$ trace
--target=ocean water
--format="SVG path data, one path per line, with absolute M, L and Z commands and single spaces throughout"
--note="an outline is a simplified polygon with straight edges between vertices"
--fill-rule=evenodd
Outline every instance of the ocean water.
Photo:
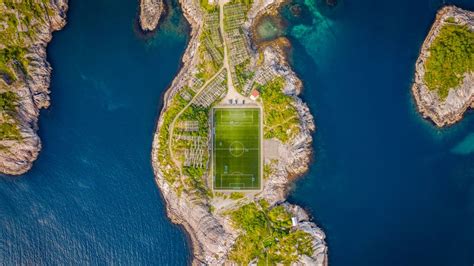
M 136 32 L 137 1 L 89 0 L 74 1 L 70 2 L 67 27 L 56 33 L 48 49 L 48 58 L 54 68 L 51 85 L 51 108 L 41 113 L 39 134 L 43 141 L 43 149 L 32 170 L 26 175 L 16 178 L 0 177 L 0 264 L 99 264 L 182 265 L 188 263 L 190 258 L 190 248 L 184 231 L 168 221 L 162 199 L 154 181 L 150 158 L 152 140 L 156 119 L 162 104 L 161 98 L 164 91 L 178 71 L 180 60 L 188 40 L 188 27 L 175 3 L 171 13 L 156 34 L 146 39 Z
M 335 8 L 326 7 L 324 1 L 296 0 L 283 9 L 284 17 L 291 22 L 286 32 L 293 44 L 291 59 L 294 68 L 304 82 L 303 98 L 309 105 L 315 116 L 317 128 L 314 138 L 315 155 L 309 173 L 297 182 L 289 200 L 307 208 L 326 233 L 329 247 L 329 262 L 333 265 L 472 265 L 474 261 L 474 117 L 472 110 L 461 123 L 446 129 L 438 129 L 417 113 L 410 92 L 415 62 L 422 43 L 434 19 L 436 11 L 442 4 L 454 4 L 474 11 L 474 1 L 383 1 L 369 0 L 359 1 L 341 0 Z M 300 7 L 299 16 L 294 16 L 290 10 Z
M 320 0 L 295 0 L 283 9 L 283 16 L 288 22 L 286 34 L 294 44 L 290 56 L 292 66 L 304 82 L 305 88 L 302 96 L 314 113 L 318 129 L 314 136 L 314 159 L 309 172 L 296 183 L 289 200 L 307 208 L 327 234 L 330 265 L 472 265 L 474 261 L 474 153 L 473 149 L 474 117 L 472 111 L 461 123 L 446 129 L 438 129 L 418 115 L 410 94 L 410 86 L 418 51 L 437 10 L 444 2 L 431 0 L 408 1 L 343 0 L 331 9 Z M 4 264 L 106 264 L 184 265 L 190 262 L 190 247 L 184 231 L 168 221 L 160 194 L 153 180 L 150 158 L 152 137 L 162 95 L 179 68 L 179 62 L 188 40 L 189 28 L 174 1 L 158 32 L 145 38 L 136 31 L 137 0 L 71 1 L 67 27 L 56 34 L 48 49 L 49 60 L 54 68 L 51 86 L 52 106 L 41 114 L 39 131 L 44 148 L 33 168 L 28 174 L 18 178 L 0 177 L 0 261 Z M 466 8 L 474 9 L 473 0 L 451 2 Z M 299 10 L 299 16 L 291 15 L 290 6 Z

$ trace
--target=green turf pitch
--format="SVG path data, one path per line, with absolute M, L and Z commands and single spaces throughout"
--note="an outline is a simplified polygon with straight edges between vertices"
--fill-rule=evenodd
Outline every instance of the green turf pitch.
M 213 177 L 214 189 L 221 190 L 255 190 L 260 189 L 261 171 L 261 156 L 260 143 L 261 139 L 260 120 L 260 109 L 256 108 L 214 108 L 213 119 L 214 128 L 213 137 Z

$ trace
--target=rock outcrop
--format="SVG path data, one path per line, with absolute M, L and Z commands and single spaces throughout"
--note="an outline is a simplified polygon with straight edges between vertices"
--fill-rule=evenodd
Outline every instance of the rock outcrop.
M 157 125 L 152 148 L 152 161 L 156 182 L 160 189 L 166 204 L 167 214 L 172 222 L 182 225 L 187 232 L 192 242 L 193 256 L 193 264 L 222 265 L 229 262 L 227 257 L 240 233 L 233 227 L 228 216 L 222 214 L 236 207 L 234 201 L 217 197 L 209 199 L 204 199 L 184 191 L 180 191 L 166 180 L 164 173 L 168 166 L 160 165 L 159 153 L 160 147 L 159 137 L 164 122 L 164 115 L 170 108 L 172 99 L 182 87 L 186 86 L 189 76 L 197 61 L 199 41 L 199 35 L 203 29 L 203 19 L 204 15 L 196 0 L 180 0 L 184 15 L 191 25 L 191 39 L 183 57 L 183 66 L 165 94 L 163 107 Z M 284 92 L 294 98 L 294 105 L 299 115 L 300 127 L 300 133 L 287 143 L 279 143 L 278 163 L 274 165 L 272 173 L 266 180 L 262 191 L 239 200 L 241 204 L 255 200 L 265 199 L 271 206 L 282 205 L 298 222 L 298 229 L 308 233 L 312 236 L 313 256 L 303 256 L 297 263 L 307 265 L 327 265 L 327 248 L 323 231 L 310 221 L 308 214 L 302 208 L 285 202 L 292 178 L 303 174 L 307 171 L 312 152 L 312 138 L 311 133 L 315 128 L 313 118 L 306 104 L 297 97 L 302 87 L 302 83 L 288 65 L 282 49 L 274 45 L 268 45 L 263 49 L 264 59 L 264 64 L 286 80 Z M 248 41 L 252 44 L 251 27 L 256 18 L 269 10 L 274 10 L 284 1 L 280 0 L 267 0 L 254 4 L 248 13 L 248 18 L 244 28 Z M 253 48 L 251 52 L 253 57 L 258 57 L 258 52 Z
M 453 6 L 447 6 L 438 11 L 435 21 L 425 40 L 421 49 L 420 55 L 416 63 L 416 69 L 414 83 L 412 87 L 412 91 L 419 111 L 425 118 L 429 118 L 439 127 L 441 127 L 453 124 L 462 119 L 463 115 L 470 107 L 474 109 L 474 72 L 466 73 L 462 83 L 456 88 L 450 89 L 447 99 L 441 100 L 436 91 L 429 90 L 424 81 L 425 67 L 425 63 L 430 54 L 429 49 L 442 27 L 447 21 L 448 18 L 453 18 L 457 24 L 467 25 L 470 29 L 474 31 L 474 12 L 467 11 Z
M 54 1 L 47 1 L 48 9 L 52 12 L 45 12 L 45 17 L 34 30 L 35 38 L 31 38 L 29 43 L 26 44 L 27 50 L 26 56 L 28 59 L 27 74 L 19 74 L 18 80 L 11 84 L 3 83 L 7 88 L 18 95 L 18 102 L 17 111 L 14 118 L 17 122 L 21 137 L 21 140 L 0 140 L 0 172 L 12 175 L 18 175 L 27 172 L 32 166 L 33 161 L 35 161 L 41 149 L 41 141 L 37 134 L 39 112 L 41 108 L 47 108 L 49 105 L 49 92 L 50 76 L 52 68 L 46 59 L 46 47 L 48 43 L 52 38 L 52 32 L 61 29 L 66 23 L 67 0 L 56 0 Z M 5 82 L 1 78 L 0 83 Z
M 164 5 L 163 0 L 140 0 L 140 12 L 139 17 L 140 25 L 143 31 L 151 31 L 155 30 L 158 25 L 161 16 L 164 10 Z

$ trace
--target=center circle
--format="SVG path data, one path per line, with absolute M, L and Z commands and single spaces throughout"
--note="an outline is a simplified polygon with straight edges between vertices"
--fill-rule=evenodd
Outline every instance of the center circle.
M 244 146 L 241 142 L 237 141 L 233 141 L 229 146 L 229 152 L 230 152 L 232 156 L 237 157 L 241 156 L 244 152 Z

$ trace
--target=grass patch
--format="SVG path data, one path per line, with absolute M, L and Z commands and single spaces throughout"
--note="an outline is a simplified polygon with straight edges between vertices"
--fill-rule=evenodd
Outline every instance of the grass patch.
M 4 80 L 8 85 L 12 85 L 19 77 L 18 74 L 28 74 L 28 69 L 29 61 L 27 57 L 29 46 L 36 41 L 38 29 L 46 24 L 48 15 L 52 15 L 51 0 L 0 0 L 0 12 L 2 15 L 0 18 L 1 23 L 0 30 L 0 42 L 4 48 L 0 49 L 0 79 Z M 14 118 L 15 116 L 18 97 L 14 92 L 7 91 L 0 94 L 0 111 L 3 119 L 0 125 L 0 140 L 21 140 L 21 135 L 18 125 Z
M 278 77 L 264 85 L 257 85 L 257 88 L 260 92 L 264 107 L 264 138 L 274 138 L 278 139 L 284 143 L 286 142 L 298 134 L 300 130 L 299 125 L 299 118 L 296 109 L 293 105 L 293 98 L 283 93 L 284 83 L 284 78 Z
M 6 22 L 8 27 L 0 35 L 0 42 L 6 46 L 15 45 L 25 46 L 24 45 L 26 41 L 34 41 L 38 29 L 43 23 L 47 23 L 47 17 L 53 15 L 53 10 L 51 9 L 49 0 L 43 0 L 39 1 L 35 0 L 23 0 L 19 1 L 11 0 L 0 0 L 0 13 L 2 13 L 0 20 Z M 17 26 L 20 24 L 28 30 L 25 31 L 18 31 Z M 1 2 L 5 6 L 2 10 Z
M 188 136 L 198 136 L 204 139 L 208 139 L 209 131 L 209 114 L 210 108 L 207 108 L 191 105 L 180 116 L 177 121 L 177 123 L 185 121 L 197 121 L 199 126 L 198 131 L 187 132 L 180 132 L 175 126 L 175 134 L 180 134 Z M 203 178 L 206 171 L 206 166 L 209 159 L 209 154 L 206 150 L 202 156 L 203 167 L 195 167 L 191 166 L 187 167 L 183 167 L 183 172 L 188 178 L 186 181 L 188 187 L 193 189 L 201 193 L 201 195 L 205 195 L 209 194 L 208 188 L 205 184 Z M 191 148 L 192 143 L 190 141 L 180 140 L 181 141 L 174 140 L 172 149 L 176 152 L 181 149 Z M 184 155 L 181 160 L 184 164 Z
M 26 74 L 27 73 L 28 61 L 26 57 L 27 49 L 25 48 L 20 47 L 16 46 L 11 46 L 0 50 L 0 69 L 2 69 L 6 71 L 10 70 L 10 75 L 12 74 L 10 66 L 11 64 L 15 64 L 19 66 L 22 71 Z M 15 79 L 15 77 L 11 76 L 12 77 L 10 78 Z
M 238 200 L 239 199 L 244 198 L 244 194 L 239 192 L 232 192 L 230 195 L 230 199 L 234 200 Z
M 14 123 L 4 122 L 0 124 L 0 140 L 20 140 L 21 138 L 20 132 L 18 126 Z
M 273 208 L 269 208 L 268 203 L 264 201 L 247 204 L 232 212 L 230 216 L 235 227 L 244 232 L 238 237 L 234 246 L 230 254 L 230 259 L 241 265 L 247 265 L 256 259 L 258 265 L 263 264 L 273 265 L 278 263 L 285 264 L 290 264 L 297 261 L 299 257 L 304 254 L 309 256 L 313 254 L 312 243 L 312 237 L 306 232 L 299 230 L 291 230 L 291 214 L 285 210 L 284 206 L 277 206 Z
M 202 197 L 208 196 L 212 196 L 212 194 L 204 182 L 203 177 L 205 170 L 204 166 L 200 168 L 188 167 L 183 167 L 183 171 L 184 173 L 188 178 L 185 179 L 185 180 L 187 187 L 192 189 L 197 192 L 199 192 L 199 195 L 204 196 Z
M 161 166 L 162 171 L 164 178 L 169 184 L 173 184 L 176 179 L 179 175 L 179 172 L 176 168 L 169 152 L 168 145 L 170 133 L 169 130 L 170 125 L 174 118 L 186 104 L 186 102 L 180 95 L 175 95 L 171 101 L 169 106 L 163 115 L 163 122 L 160 128 L 158 142 L 159 140 L 158 160 Z
M 272 167 L 273 165 L 273 163 L 266 163 L 265 165 L 264 163 L 263 173 L 263 177 L 265 180 L 269 178 L 273 173 L 274 171 Z
M 442 26 L 439 34 L 429 48 L 430 55 L 426 61 L 425 66 L 425 71 L 424 80 L 428 88 L 433 91 L 436 91 L 440 98 L 443 100 L 449 95 L 449 90 L 460 85 L 464 77 L 465 73 L 474 71 L 474 32 L 464 25 L 453 25 L 450 24 Z
M 18 96 L 14 92 L 8 91 L 6 92 L 0 93 L 0 110 L 3 114 L 3 117 L 10 118 L 9 113 L 13 113 L 16 112 L 16 108 L 18 99 Z M 13 121 L 14 122 L 2 122 L 0 125 L 0 140 L 20 140 L 21 138 L 20 132 L 17 123 Z
M 218 62 L 214 60 L 213 59 L 210 55 L 206 47 L 206 46 L 201 44 L 198 49 L 199 60 L 199 64 L 197 66 L 198 72 L 196 75 L 197 78 L 203 80 L 201 81 L 206 81 L 213 77 L 216 72 L 218 71 L 222 64 L 222 62 Z
M 0 12 L 2 14 L 0 21 L 4 22 L 0 36 L 0 41 L 6 48 L 0 50 L 0 72 L 10 80 L 16 80 L 14 67 L 12 63 L 16 64 L 26 75 L 27 73 L 28 61 L 25 55 L 29 44 L 36 42 L 38 29 L 48 22 L 47 17 L 53 15 L 54 11 L 51 7 L 50 0 L 0 0 Z
M 235 66 L 235 72 L 237 79 L 237 88 L 239 92 L 241 92 L 244 85 L 255 76 L 255 72 L 249 70 L 250 59 L 248 59 L 243 62 Z
M 447 23 L 455 23 L 455 21 L 454 17 L 448 17 L 446 20 Z
M 209 0 L 199 0 L 201 8 L 205 11 L 211 13 L 211 12 L 215 12 L 219 10 L 219 8 L 217 4 L 211 4 L 210 5 Z
M 0 93 L 0 111 L 7 112 L 14 112 L 16 109 L 18 98 L 17 94 L 13 93 L 15 92 L 8 91 L 6 92 Z
M 200 136 L 207 137 L 209 132 L 209 114 L 210 108 L 206 108 L 198 106 L 192 105 L 186 109 L 181 115 L 178 120 L 179 121 L 186 121 L 188 120 L 197 121 L 199 125 L 199 130 L 194 132 L 190 132 L 186 134 L 190 135 L 195 136 Z

